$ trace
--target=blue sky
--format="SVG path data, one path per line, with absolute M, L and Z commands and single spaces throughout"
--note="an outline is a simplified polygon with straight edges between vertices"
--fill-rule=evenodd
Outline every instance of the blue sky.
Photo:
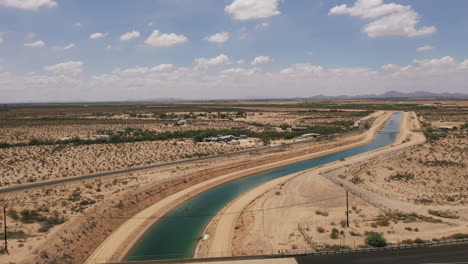
M 311 96 L 322 93 L 331 94 L 381 93 L 390 90 L 420 90 L 437 91 L 438 87 L 445 86 L 444 91 L 467 92 L 468 88 L 462 80 L 468 68 L 468 14 L 468 1 L 462 0 L 441 1 L 437 0 L 332 0 L 312 1 L 276 0 L 119 0 L 106 1 L 86 0 L 0 0 L 0 96 L 5 102 L 28 101 L 121 100 L 166 97 L 215 99 L 224 97 L 263 96 Z M 121 41 L 121 36 L 129 32 L 137 33 L 138 37 Z M 218 36 L 218 42 L 209 42 L 208 38 L 218 33 L 224 34 L 224 38 Z M 101 33 L 104 37 L 93 39 L 89 38 L 94 33 Z M 167 66 L 164 71 L 154 68 L 162 64 Z M 284 92 L 283 86 L 291 87 L 292 91 Z M 157 30 L 151 42 L 148 37 Z

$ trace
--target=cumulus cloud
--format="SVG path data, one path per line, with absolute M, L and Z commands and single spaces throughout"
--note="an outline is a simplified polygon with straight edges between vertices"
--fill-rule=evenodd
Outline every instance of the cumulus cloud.
M 29 43 L 25 43 L 24 45 L 25 47 L 38 48 L 44 47 L 46 45 L 44 41 L 40 40 L 37 41 Z
M 408 5 L 406 6 L 393 3 L 385 4 L 383 0 L 356 0 L 354 6 L 349 6 L 344 4 L 331 8 L 328 15 L 343 15 L 347 14 L 353 16 L 365 19 L 377 19 L 367 25 L 361 30 L 370 37 L 375 38 L 389 36 L 400 36 L 415 37 L 435 33 L 438 29 L 434 26 L 417 28 L 417 25 L 420 21 L 420 15 Z
M 203 71 L 213 66 L 224 64 L 226 64 L 230 62 L 229 57 L 223 54 L 221 54 L 216 57 L 210 59 L 204 58 L 199 58 L 194 61 L 197 63 L 194 69 L 198 71 Z
M 109 34 L 105 33 L 96 32 L 96 33 L 91 34 L 89 37 L 89 39 L 94 39 L 92 40 L 104 38 Z
M 230 36 L 228 32 L 220 32 L 222 33 L 217 33 L 213 35 L 205 37 L 205 39 L 209 42 L 219 43 L 223 43 L 229 40 Z
M 430 51 L 434 49 L 434 47 L 429 45 L 425 45 L 427 46 L 422 46 L 417 48 L 418 53 L 419 52 Z
M 251 63 L 251 65 L 259 65 L 268 63 L 272 61 L 272 59 L 268 56 L 259 56 L 255 58 L 254 59 Z
M 270 24 L 266 22 L 263 22 L 258 24 L 254 27 L 257 29 L 264 29 L 269 27 L 270 25 Z
M 267 71 L 247 65 L 231 67 L 228 58 L 221 55 L 214 58 L 202 58 L 197 60 L 197 65 L 204 65 L 208 70 L 201 70 L 193 68 L 179 68 L 166 63 L 150 67 L 139 67 L 120 69 L 86 78 L 79 75 L 81 65 L 69 66 L 65 63 L 49 66 L 49 72 L 54 74 L 41 74 L 35 73 L 20 75 L 0 71 L 0 102 L 22 102 L 26 101 L 131 100 L 159 97 L 181 97 L 189 99 L 215 99 L 236 98 L 266 94 L 276 97 L 307 97 L 319 94 L 334 95 L 344 94 L 349 95 L 358 94 L 381 93 L 392 90 L 396 90 L 410 92 L 420 90 L 440 92 L 441 87 L 448 87 L 443 91 L 452 92 L 466 92 L 466 76 L 468 72 L 468 60 L 457 60 L 450 56 L 435 58 L 414 60 L 406 65 L 385 64 L 377 69 L 356 67 L 342 68 L 329 68 L 308 63 L 297 63 L 277 71 Z
M 151 34 L 146 40 L 145 43 L 150 46 L 155 47 L 167 47 L 172 46 L 186 42 L 189 39 L 183 35 L 178 35 L 174 33 L 166 34 L 161 34 L 159 30 L 154 30 Z
M 66 62 L 55 64 L 56 65 L 45 66 L 44 69 L 45 71 L 50 72 L 57 75 L 68 75 L 75 76 L 83 72 L 83 69 L 84 63 L 80 61 L 68 61 L 70 62 Z
M 77 22 L 73 24 L 74 27 L 79 28 L 82 26 L 80 22 Z
M 120 36 L 120 40 L 122 41 L 126 41 L 136 38 L 140 37 L 140 32 L 133 30 L 132 32 L 128 32 Z
M 71 43 L 72 44 L 69 44 L 63 47 L 63 50 L 68 50 L 72 49 L 76 47 L 75 44 Z
M 2 6 L 10 8 L 14 8 L 32 11 L 36 11 L 40 9 L 41 8 L 49 8 L 57 6 L 56 2 L 52 0 L 0 0 L 0 6 Z
M 237 20 L 245 20 L 266 18 L 274 16 L 281 14 L 282 13 L 278 10 L 279 0 L 236 0 L 229 5 L 225 7 L 225 11 L 233 16 Z
M 1 45 L 4 41 L 4 36 L 3 38 L 4 33 L 0 32 L 0 43 Z
M 170 64 L 161 64 L 156 66 L 152 68 L 151 67 L 151 71 L 160 72 L 166 72 L 172 70 L 174 67 L 174 65 Z

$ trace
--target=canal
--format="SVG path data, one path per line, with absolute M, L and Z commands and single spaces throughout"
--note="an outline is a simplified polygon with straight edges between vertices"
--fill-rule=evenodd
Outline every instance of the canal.
M 347 150 L 308 160 L 296 163 L 259 173 L 220 185 L 196 196 L 176 207 L 163 217 L 158 220 L 135 244 L 124 260 L 132 261 L 166 259 L 185 258 L 192 258 L 200 237 L 207 225 L 214 216 L 218 212 L 234 199 L 246 192 L 268 181 L 294 173 L 302 171 L 363 153 L 389 145 L 395 142 L 398 132 L 384 132 L 387 131 L 399 131 L 402 113 L 398 112 L 393 114 L 384 126 L 383 130 L 371 143 Z

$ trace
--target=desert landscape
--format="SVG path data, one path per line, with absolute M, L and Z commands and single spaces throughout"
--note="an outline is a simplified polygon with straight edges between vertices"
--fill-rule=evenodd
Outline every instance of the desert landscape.
M 14 263 L 90 263 L 105 259 L 122 259 L 133 244 L 157 219 L 182 202 L 215 186 L 256 173 L 366 144 L 373 140 L 394 111 L 405 111 L 403 125 L 396 142 L 392 146 L 318 168 L 297 173 L 268 182 L 239 197 L 223 210 L 244 211 L 226 220 L 215 218 L 205 231 L 211 238 L 198 244 L 196 256 L 253 255 L 315 251 L 365 245 L 366 233 L 382 232 L 389 243 L 410 243 L 421 240 L 440 239 L 466 230 L 467 177 L 466 172 L 466 130 L 444 131 L 445 135 L 426 141 L 424 134 L 432 138 L 442 125 L 456 125 L 461 127 L 467 122 L 465 112 L 468 106 L 463 100 L 441 105 L 434 101 L 409 102 L 351 101 L 320 102 L 298 101 L 240 101 L 234 102 L 149 104 L 95 105 L 30 105 L 14 106 L 0 111 L 0 190 L 45 183 L 59 179 L 71 179 L 82 176 L 131 168 L 143 168 L 130 172 L 120 172 L 112 175 L 0 194 L 0 199 L 7 212 L 8 255 L 2 250 L 0 261 Z M 343 227 L 345 190 L 349 191 L 351 227 Z M 147 169 L 143 166 L 183 160 L 190 162 Z M 215 228 L 218 221 L 228 221 L 220 226 L 231 231 L 218 238 Z M 203 161 L 197 158 L 242 151 L 246 152 Z M 300 203 L 306 204 L 278 210 L 255 211 L 260 209 L 280 207 Z M 212 140 L 227 135 L 233 136 L 228 140 Z M 267 145 L 275 148 L 256 151 Z M 220 241 L 214 248 L 211 241 Z
M 239 256 L 246 255 L 287 254 L 356 248 L 369 246 L 369 238 L 377 234 L 388 245 L 423 243 L 427 241 L 437 241 L 467 237 L 468 219 L 466 189 L 468 185 L 466 171 L 468 134 L 466 129 L 444 132 L 437 137 L 431 136 L 432 131 L 443 125 L 454 124 L 466 128 L 466 115 L 461 111 L 452 112 L 446 109 L 405 113 L 400 134 L 394 145 L 327 166 L 287 176 L 260 186 L 232 202 L 213 220 L 205 231 L 213 238 L 199 243 L 197 253 L 199 257 Z M 346 193 L 349 192 L 349 227 L 347 220 Z M 423 133 L 429 136 L 429 140 L 425 140 Z M 229 212 L 242 212 L 231 216 Z M 418 119 L 424 120 L 422 128 Z M 443 118 L 446 113 L 450 118 Z M 231 232 L 221 232 L 227 229 Z

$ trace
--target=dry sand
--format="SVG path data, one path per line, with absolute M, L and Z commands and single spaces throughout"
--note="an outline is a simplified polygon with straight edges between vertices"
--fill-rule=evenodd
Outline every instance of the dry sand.
M 269 182 L 254 189 L 240 197 L 224 208 L 222 212 L 233 212 L 246 211 L 241 217 L 237 214 L 219 215 L 210 223 L 205 233 L 210 235 L 209 239 L 199 243 L 196 257 L 226 256 L 248 254 L 265 254 L 283 252 L 301 252 L 313 250 L 309 237 L 304 237 L 304 229 L 310 230 L 309 226 L 298 227 L 298 224 L 305 223 L 315 220 L 316 224 L 325 219 L 321 217 L 316 217 L 311 213 L 322 208 L 327 208 L 328 218 L 328 225 L 334 219 L 343 219 L 343 199 L 326 202 L 319 202 L 297 207 L 293 207 L 282 210 L 268 210 L 254 213 L 249 211 L 282 206 L 313 201 L 344 194 L 345 189 L 320 176 L 320 174 L 341 167 L 369 159 L 373 157 L 421 143 L 426 139 L 420 134 L 410 131 L 418 128 L 417 119 L 413 118 L 414 113 L 405 113 L 402 120 L 401 130 L 395 144 L 391 146 L 327 165 L 291 175 Z M 355 198 L 354 206 L 361 207 L 365 202 Z M 361 208 L 358 212 L 363 213 Z M 374 125 L 374 136 L 376 130 Z
M 93 263 L 107 259 L 121 259 L 131 247 L 134 242 L 153 224 L 153 220 L 148 220 L 148 216 L 154 218 L 166 214 L 168 211 L 189 198 L 222 183 L 259 172 L 283 166 L 292 163 L 316 157 L 349 148 L 368 143 L 373 139 L 377 131 L 385 122 L 391 114 L 390 112 L 379 112 L 372 114 L 377 118 L 369 131 L 359 135 L 355 135 L 343 140 L 345 144 L 348 140 L 354 142 L 344 147 L 330 148 L 327 150 L 284 160 L 228 174 L 194 185 L 190 187 L 163 199 L 138 213 L 132 218 L 128 220 L 109 236 L 92 254 L 85 263 Z

